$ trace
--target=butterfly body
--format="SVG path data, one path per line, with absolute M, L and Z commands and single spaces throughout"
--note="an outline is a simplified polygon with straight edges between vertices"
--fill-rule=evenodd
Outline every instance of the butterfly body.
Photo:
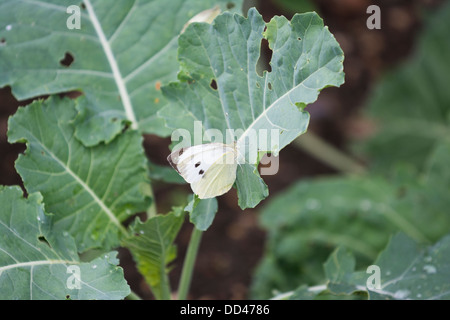
M 170 154 L 167 159 L 174 169 L 190 184 L 193 191 L 201 199 L 212 198 L 223 194 L 229 191 L 233 185 L 236 179 L 237 161 L 237 151 L 235 145 L 230 145 L 219 143 L 210 143 L 179 149 Z

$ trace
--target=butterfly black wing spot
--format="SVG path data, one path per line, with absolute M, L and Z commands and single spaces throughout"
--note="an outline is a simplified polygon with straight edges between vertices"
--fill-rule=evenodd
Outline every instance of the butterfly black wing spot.
M 197 162 L 195 165 L 195 167 L 196 169 L 199 165 L 200 167 L 201 162 Z
M 203 175 L 204 174 L 204 170 L 200 170 L 199 173 L 199 175 Z

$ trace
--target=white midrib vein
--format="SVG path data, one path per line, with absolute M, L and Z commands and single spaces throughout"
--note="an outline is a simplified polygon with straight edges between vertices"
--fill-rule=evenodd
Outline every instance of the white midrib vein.
M 245 140 L 246 136 L 254 129 L 252 129 L 258 122 L 261 119 L 265 117 L 271 125 L 275 126 L 283 130 L 288 131 L 290 130 L 283 128 L 282 128 L 272 123 L 272 121 L 268 118 L 267 114 L 269 110 L 279 103 L 282 99 L 287 96 L 299 86 L 302 84 L 299 84 L 299 85 L 292 88 L 280 97 L 261 113 L 244 132 L 239 138 L 237 142 L 238 143 Z M 266 76 L 264 89 L 263 94 L 264 100 L 265 100 L 267 84 L 268 75 L 266 72 Z M 263 104 L 265 105 L 265 101 Z
M 62 260 L 36 260 L 38 261 L 34 261 L 17 263 L 0 267 L 0 274 L 5 271 L 8 270 L 17 268 L 30 267 L 38 266 L 43 265 L 64 264 L 78 264 L 80 263 L 76 261 Z
M 270 110 L 286 97 L 290 99 L 289 95 L 300 86 L 306 87 L 303 83 L 309 78 L 318 72 L 322 69 L 325 68 L 330 61 L 325 64 L 313 72 L 300 83 L 294 86 L 281 96 L 274 101 L 271 105 L 262 112 L 243 133 L 238 140 L 238 143 L 244 140 L 258 121 L 264 117 L 267 119 L 270 124 L 277 127 L 282 130 L 289 131 L 288 129 L 282 128 L 273 123 L 268 117 L 268 111 Z M 266 73 L 265 83 L 263 95 L 264 99 L 266 95 L 266 90 L 268 87 L 267 79 L 268 81 L 268 73 Z M 291 104 L 294 105 L 294 102 L 291 101 Z M 265 106 L 265 101 L 264 104 Z
M 110 44 L 104 33 L 101 25 L 96 15 L 90 0 L 85 0 L 84 3 L 88 12 L 91 21 L 96 32 L 107 59 L 112 71 L 114 79 L 118 88 L 122 103 L 125 110 L 126 115 L 127 119 L 131 122 L 131 128 L 136 130 L 138 127 L 138 123 L 136 119 L 130 97 L 127 90 L 125 81 L 121 73 L 114 55 L 111 48 Z
M 89 194 L 105 213 L 108 216 L 112 223 L 118 227 L 120 231 L 126 234 L 127 232 L 115 215 L 87 184 L 82 180 L 63 162 L 35 137 L 36 142 L 62 167 L 76 182 L 80 184 L 82 188 L 88 192 Z

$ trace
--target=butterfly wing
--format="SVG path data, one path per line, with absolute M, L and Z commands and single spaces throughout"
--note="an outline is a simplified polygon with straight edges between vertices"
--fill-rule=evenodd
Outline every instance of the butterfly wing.
M 202 178 L 190 184 L 194 193 L 197 194 L 200 199 L 206 199 L 215 197 L 223 194 L 229 191 L 235 182 L 236 178 L 237 163 L 232 164 L 214 164 L 210 166 L 210 167 L 202 177 Z
M 235 148 L 221 143 L 210 143 L 181 149 L 175 151 L 168 157 L 168 161 L 187 182 L 190 183 L 193 190 L 200 198 L 211 198 L 222 194 L 228 191 L 233 184 L 236 178 L 236 169 L 237 169 Z

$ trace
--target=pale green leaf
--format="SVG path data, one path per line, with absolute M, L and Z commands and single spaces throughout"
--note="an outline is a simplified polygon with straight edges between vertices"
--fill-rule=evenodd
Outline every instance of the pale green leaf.
M 226 143 L 230 143 L 236 140 L 237 147 L 250 166 L 242 166 L 242 170 L 238 171 L 238 179 L 240 187 L 244 186 L 250 198 L 239 201 L 242 208 L 253 207 L 267 195 L 266 186 L 258 179 L 248 177 L 259 174 L 254 170 L 255 160 L 249 146 L 258 148 L 260 152 L 272 152 L 276 154 L 294 139 L 306 131 L 309 121 L 309 114 L 302 108 L 316 100 L 321 89 L 330 86 L 339 86 L 344 82 L 343 65 L 343 52 L 334 38 L 317 14 L 311 13 L 295 15 L 290 22 L 285 17 L 274 17 L 267 25 L 255 9 L 250 9 L 247 19 L 237 14 L 223 13 L 216 18 L 212 25 L 196 23 L 188 27 L 179 40 L 179 58 L 182 68 L 180 77 L 183 81 L 163 87 L 163 93 L 172 101 L 158 113 L 165 118 L 168 126 L 175 129 L 184 129 L 191 133 L 191 143 L 197 144 L 198 139 L 215 140 Z M 272 70 L 261 75 L 256 72 L 263 38 L 268 40 L 273 53 L 271 63 Z M 194 121 L 199 121 L 201 126 L 200 136 L 196 137 L 195 126 Z M 217 131 L 221 133 L 222 139 L 216 135 Z M 214 79 L 217 89 L 211 84 Z
M 53 300 L 76 299 L 123 299 L 129 294 L 130 290 L 124 278 L 122 269 L 118 267 L 117 252 L 110 252 L 90 262 L 80 262 L 77 253 L 77 248 L 73 239 L 67 232 L 59 233 L 52 229 L 52 216 L 45 213 L 41 195 L 37 193 L 30 194 L 28 199 L 23 198 L 21 189 L 17 187 L 0 187 L 0 202 L 2 206 L 0 214 L 0 299 L 23 300 Z M 77 281 L 72 278 L 71 268 L 77 268 L 79 277 Z
M 87 145 L 94 145 L 102 141 L 110 141 L 122 131 L 125 122 L 142 132 L 166 135 L 170 133 L 156 113 L 166 102 L 160 91 L 161 84 L 175 80 L 179 68 L 176 57 L 178 35 L 188 20 L 200 12 L 219 4 L 222 10 L 233 5 L 237 11 L 241 4 L 241 0 L 152 0 L 86 0 L 75 3 L 70 0 L 0 0 L 0 87 L 10 85 L 16 98 L 21 100 L 38 96 L 81 89 L 88 99 L 88 103 L 80 106 L 76 136 Z M 80 6 L 80 29 L 69 29 L 66 24 L 75 18 L 66 9 L 72 5 Z M 68 66 L 60 61 L 72 56 L 73 62 Z
M 173 212 L 163 215 L 156 215 L 143 222 L 137 219 L 132 228 L 134 235 L 123 240 L 123 245 L 130 250 L 137 265 L 138 269 L 152 289 L 153 294 L 160 300 L 163 295 L 162 278 L 165 277 L 168 271 L 168 265 L 176 258 L 176 248 L 173 243 L 179 231 L 184 220 L 184 216 L 180 207 Z
M 44 101 L 38 101 L 18 110 L 9 120 L 8 138 L 11 143 L 24 142 L 28 145 L 25 154 L 20 155 L 16 163 L 16 168 L 21 177 L 28 192 L 39 192 L 43 195 L 47 210 L 54 213 L 54 230 L 66 230 L 76 239 L 78 248 L 82 251 L 94 247 L 112 248 L 118 244 L 121 234 L 127 234 L 121 223 L 135 213 L 144 211 L 150 206 L 147 161 L 142 145 L 142 136 L 137 132 L 126 132 L 109 144 L 89 148 L 80 143 L 75 137 L 75 129 L 71 121 L 76 116 L 75 105 L 87 103 L 84 98 L 73 100 L 54 97 Z

